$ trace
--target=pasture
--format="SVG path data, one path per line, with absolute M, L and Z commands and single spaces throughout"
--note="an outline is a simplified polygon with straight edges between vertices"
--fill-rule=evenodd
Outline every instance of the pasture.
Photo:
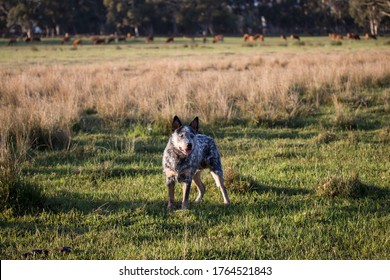
M 31 44 L 20 42 L 7 47 L 7 40 L 0 41 L 0 259 L 348 259 L 390 259 L 390 56 L 389 39 L 336 42 L 324 37 L 302 38 L 299 43 L 274 37 L 249 45 L 240 38 L 227 37 L 221 44 L 180 38 L 169 44 L 162 37 L 147 45 L 142 38 L 104 45 L 94 45 L 85 38 L 82 46 L 61 45 L 59 38 Z M 169 212 L 167 208 L 167 190 L 161 164 L 162 156 L 170 131 L 170 121 L 175 114 L 188 122 L 196 115 L 200 118 L 200 132 L 214 137 L 221 153 L 227 187 L 232 205 L 227 207 L 223 205 L 221 196 L 207 171 L 203 177 L 207 190 L 203 201 L 198 205 L 190 204 L 189 210 Z M 176 210 L 180 208 L 181 187 L 177 185 L 175 193 L 177 199 Z M 48 254 L 23 255 L 36 249 L 49 250 Z M 191 192 L 191 202 L 197 197 L 194 185 Z M 70 247 L 70 251 L 61 252 L 62 247 Z

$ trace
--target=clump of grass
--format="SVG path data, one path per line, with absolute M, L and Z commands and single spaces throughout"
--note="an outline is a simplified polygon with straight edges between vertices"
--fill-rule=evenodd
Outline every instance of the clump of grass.
M 376 135 L 376 140 L 377 140 L 384 143 L 390 143 L 390 126 L 388 126 L 380 130 L 377 136 Z
M 224 175 L 224 181 L 229 191 L 240 193 L 244 193 L 250 191 L 254 189 L 254 184 L 253 180 L 246 178 L 243 176 L 232 167 L 230 167 L 225 170 Z
M 337 140 L 337 136 L 334 132 L 324 131 L 322 132 L 320 132 L 315 139 L 315 143 L 318 144 L 329 144 L 329 143 Z
M 305 42 L 301 41 L 295 41 L 291 44 L 294 46 L 305 46 Z
M 331 41 L 330 44 L 332 46 L 342 46 L 342 42 L 340 41 Z
M 358 117 L 357 115 L 352 113 L 349 108 L 347 108 L 341 103 L 336 95 L 333 95 L 332 99 L 334 106 L 335 110 L 334 119 L 333 117 L 334 124 L 338 127 L 345 129 L 356 129 L 358 125 Z
M 0 210 L 2 211 L 6 209 L 10 210 L 14 213 L 21 213 L 30 211 L 43 205 L 43 198 L 41 190 L 37 186 L 22 179 L 21 172 L 21 163 L 24 159 L 24 156 L 10 146 L 5 144 L 4 142 L 0 142 Z
M 276 46 L 284 47 L 288 47 L 288 43 L 286 42 L 280 42 L 276 44 L 278 45 Z
M 366 192 L 366 189 L 363 183 L 361 182 L 357 173 L 356 173 L 349 177 L 331 176 L 325 179 L 317 185 L 315 190 L 317 195 L 323 197 L 346 197 L 355 198 L 363 196 Z

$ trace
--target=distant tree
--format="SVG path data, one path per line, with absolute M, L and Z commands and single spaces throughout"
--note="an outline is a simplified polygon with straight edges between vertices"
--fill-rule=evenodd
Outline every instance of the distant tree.
M 37 12 L 40 4 L 39 0 L 20 0 L 9 8 L 7 15 L 7 26 L 17 25 L 21 26 L 24 31 L 31 35 L 34 27 L 37 23 Z
M 5 33 L 7 28 L 7 16 L 12 6 L 13 2 L 12 0 L 0 0 L 0 33 Z
M 351 0 L 350 2 L 349 11 L 351 15 L 354 19 L 360 26 L 365 27 L 368 23 L 370 30 L 371 34 L 376 35 L 378 34 L 379 27 L 383 18 L 390 15 L 390 0 Z
M 136 36 L 140 36 L 140 28 L 144 29 L 145 33 L 148 35 L 152 35 L 154 31 L 153 28 L 153 23 L 155 19 L 155 5 L 158 5 L 158 1 L 148 0 L 103 0 L 103 3 L 107 11 L 106 22 L 110 25 L 114 26 L 117 31 L 122 31 L 127 30 L 131 27 L 134 31 Z

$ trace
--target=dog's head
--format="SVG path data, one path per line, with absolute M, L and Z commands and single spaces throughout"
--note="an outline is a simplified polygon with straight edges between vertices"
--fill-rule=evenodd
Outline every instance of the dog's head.
M 183 125 L 179 118 L 175 115 L 172 122 L 172 129 L 171 142 L 175 149 L 179 151 L 182 154 L 186 156 L 190 154 L 194 149 L 196 144 L 195 140 L 195 136 L 198 132 L 199 126 L 199 120 L 196 116 L 193 121 L 188 125 Z

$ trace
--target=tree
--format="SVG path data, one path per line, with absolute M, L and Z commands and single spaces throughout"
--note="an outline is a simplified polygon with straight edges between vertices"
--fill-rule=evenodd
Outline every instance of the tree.
M 365 27 L 368 22 L 371 34 L 376 35 L 378 34 L 379 27 L 382 20 L 385 16 L 390 16 L 390 0 L 351 0 L 350 3 L 349 11 L 351 15 L 354 19 L 360 26 Z
M 40 3 L 38 0 L 20 0 L 13 6 L 9 10 L 7 16 L 7 26 L 17 25 L 21 26 L 23 30 L 27 32 L 31 36 L 33 29 L 37 22 L 37 11 L 39 7 Z

